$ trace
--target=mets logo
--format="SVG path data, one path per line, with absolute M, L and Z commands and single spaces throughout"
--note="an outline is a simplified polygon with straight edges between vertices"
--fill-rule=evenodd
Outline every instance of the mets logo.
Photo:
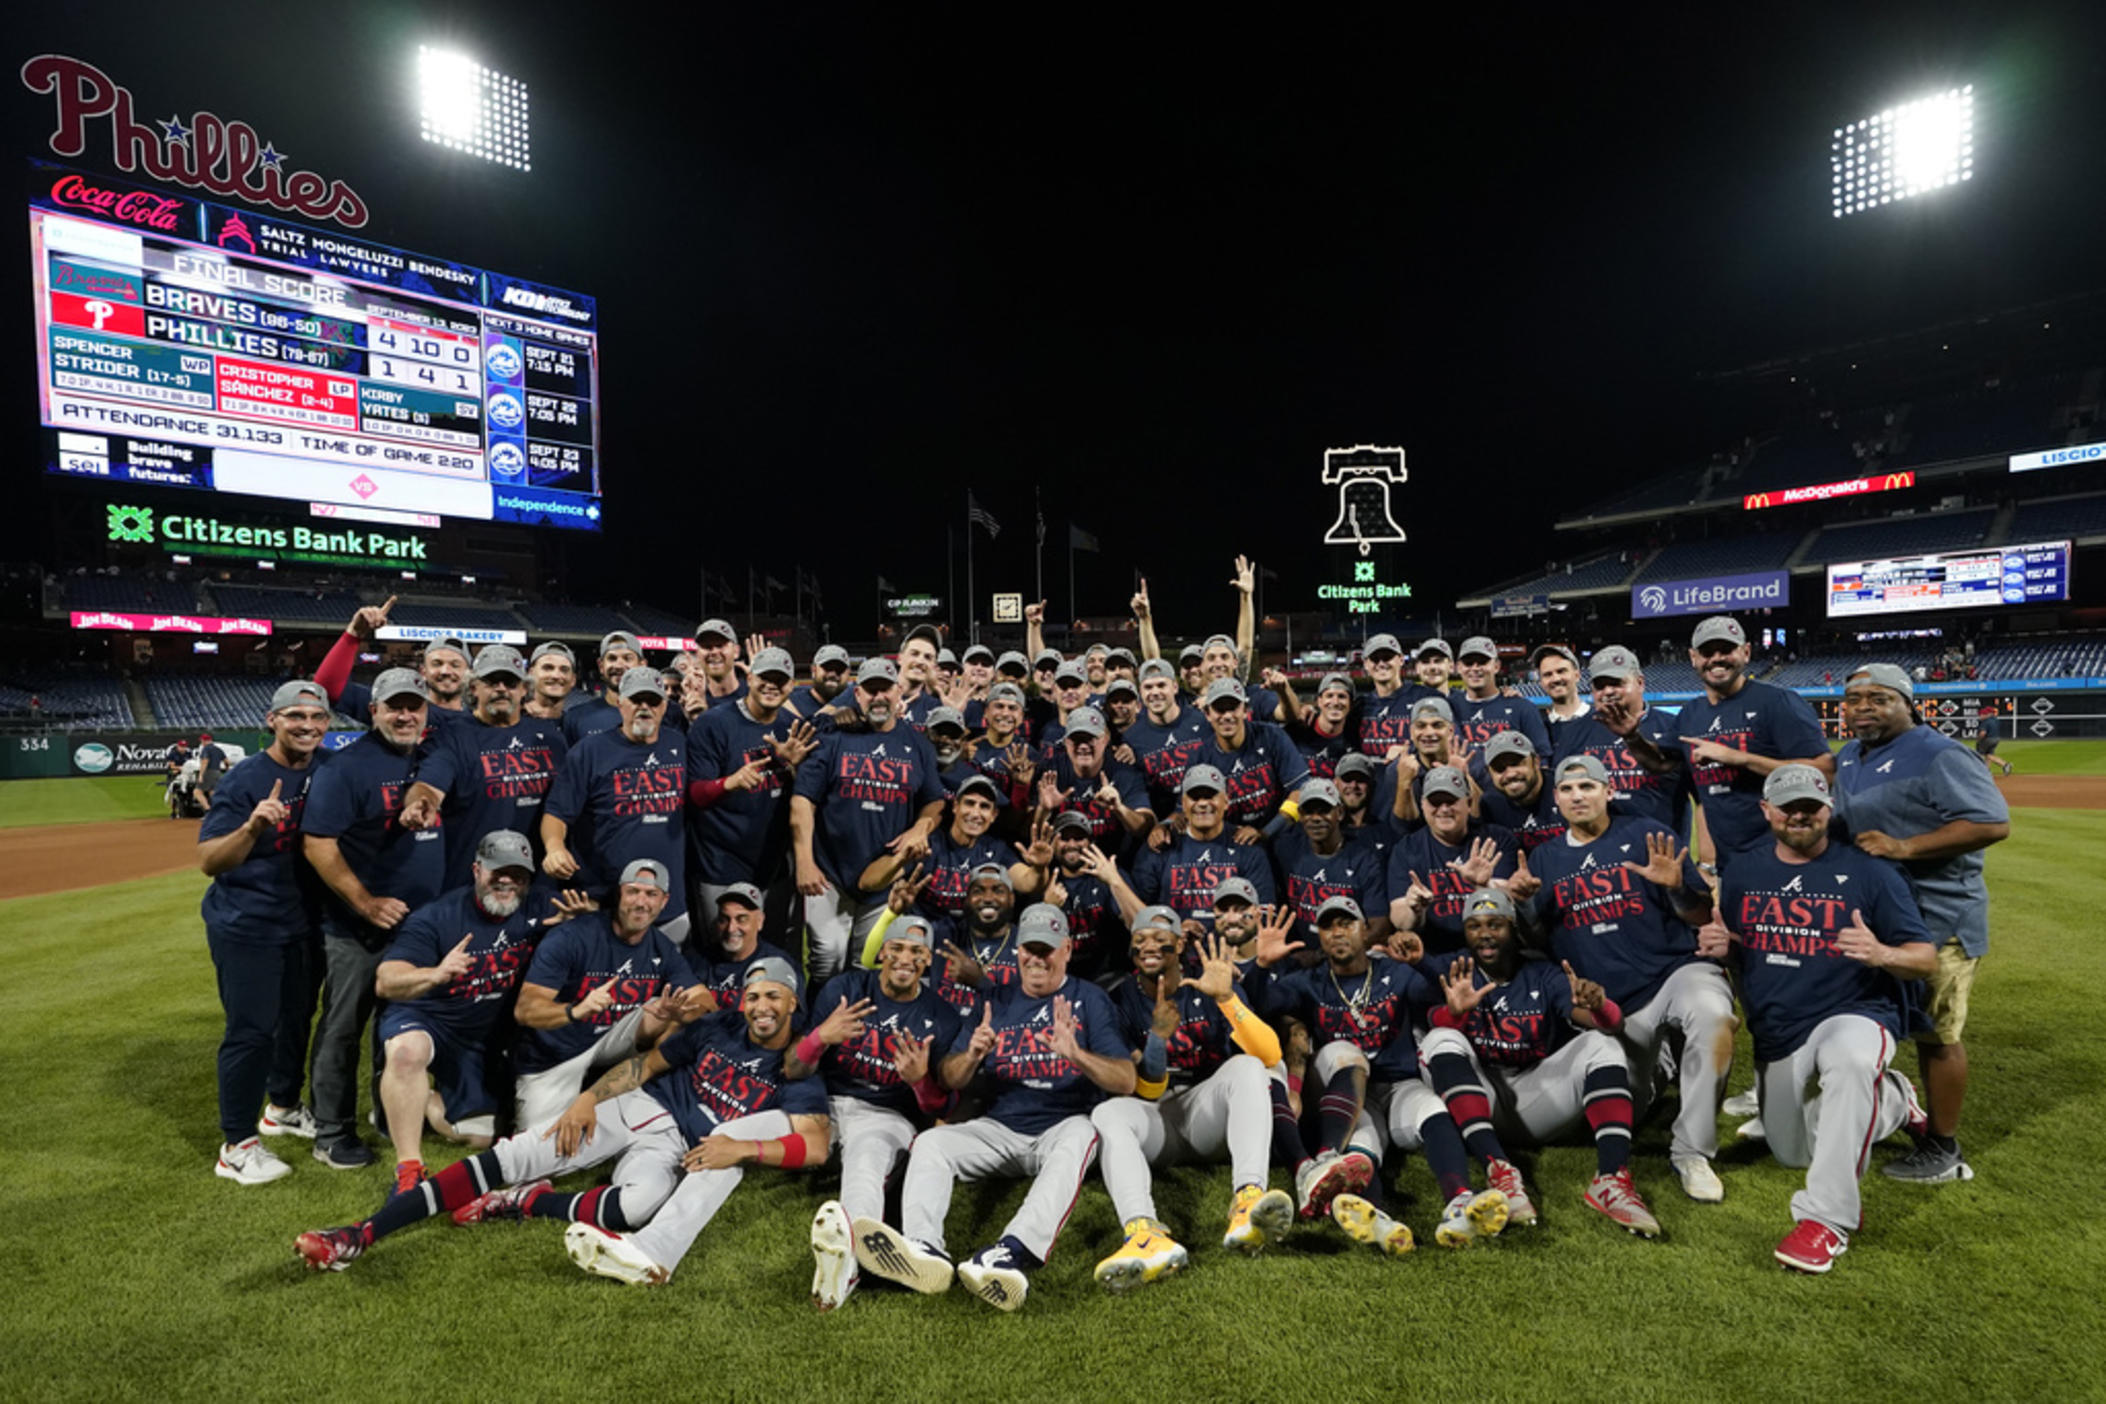
M 523 407 L 518 397 L 509 393 L 499 393 L 490 397 L 488 408 L 490 422 L 502 429 L 518 428 L 524 421 Z
M 487 350 L 485 364 L 489 375 L 500 380 L 513 380 L 518 378 L 522 369 L 522 360 L 519 352 L 508 343 L 501 342 Z
M 1641 607 L 1649 613 L 1657 614 L 1665 611 L 1667 604 L 1667 592 L 1659 585 L 1650 585 L 1641 589 L 1639 596 Z
M 504 477 L 516 477 L 525 468 L 525 457 L 517 445 L 508 441 L 498 441 L 490 450 L 488 460 L 490 471 Z

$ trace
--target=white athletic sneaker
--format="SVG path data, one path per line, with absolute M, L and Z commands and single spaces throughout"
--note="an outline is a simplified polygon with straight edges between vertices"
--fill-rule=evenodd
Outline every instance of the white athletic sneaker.
M 638 1249 L 628 1235 L 609 1233 L 587 1223 L 577 1222 L 567 1228 L 564 1240 L 565 1251 L 582 1270 L 634 1285 L 662 1285 L 670 1279 L 671 1271 L 652 1260 Z
M 245 1185 L 265 1184 L 291 1174 L 290 1166 L 262 1145 L 257 1138 L 252 1137 L 236 1145 L 222 1145 L 215 1167 L 215 1175 Z
M 1028 1276 L 1005 1244 L 998 1243 L 980 1251 L 957 1269 L 958 1279 L 965 1288 L 1002 1311 L 1013 1312 L 1022 1305 L 1028 1292 Z
M 1708 1158 L 1697 1155 L 1671 1156 L 1671 1166 L 1677 1174 L 1685 1194 L 1696 1202 L 1715 1203 L 1723 1201 L 1723 1187 Z
M 838 1200 L 829 1200 L 820 1206 L 813 1221 L 810 1238 L 815 1264 L 811 1298 L 814 1307 L 823 1311 L 836 1309 L 846 1301 L 858 1285 L 859 1272 L 854 1250 L 853 1225 Z
M 1735 1131 L 1738 1139 L 1763 1142 L 1767 1139 L 1765 1125 L 1759 1116 L 1743 1122 Z
M 306 1106 L 282 1107 L 268 1103 L 257 1125 L 258 1134 L 265 1136 L 289 1135 L 311 1140 L 316 1139 L 317 1123 L 311 1111 Z
M 1720 1110 L 1722 1115 L 1738 1119 L 1747 1119 L 1758 1115 L 1760 1111 L 1760 1104 L 1758 1092 L 1752 1087 L 1746 1091 L 1729 1097 L 1722 1102 Z

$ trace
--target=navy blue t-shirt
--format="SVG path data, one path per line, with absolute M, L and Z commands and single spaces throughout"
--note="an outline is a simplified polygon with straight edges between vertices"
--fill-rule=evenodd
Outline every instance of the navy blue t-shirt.
M 1671 830 L 1686 833 L 1689 827 L 1687 809 L 1691 793 L 1689 769 L 1681 763 L 1663 775 L 1641 767 L 1626 741 L 1591 712 L 1559 726 L 1555 761 L 1544 767 L 1546 775 L 1555 774 L 1555 762 L 1576 755 L 1590 755 L 1600 760 L 1608 774 L 1614 813 L 1627 813 L 1654 820 Z M 1670 759 L 1685 759 L 1678 716 L 1674 711 L 1650 706 L 1638 721 L 1638 730 Z
M 1077 776 L 1065 749 L 1057 749 L 1051 755 L 1051 768 L 1059 788 L 1071 792 L 1056 812 L 1079 812 L 1090 820 L 1092 841 L 1111 852 L 1126 843 L 1127 831 L 1119 821 L 1116 808 L 1097 797 L 1097 791 L 1105 779 L 1109 781 L 1126 807 L 1135 810 L 1151 810 L 1153 803 L 1143 776 L 1138 768 L 1109 760 L 1104 763 L 1100 778 L 1082 779 Z
M 1357 750 L 1350 727 L 1333 736 L 1325 736 L 1307 722 L 1284 724 L 1283 730 L 1302 756 L 1310 774 L 1322 778 L 1334 778 L 1338 760 Z
M 691 1145 L 707 1139 L 721 1124 L 762 1111 L 779 1110 L 790 1116 L 826 1116 L 829 1110 L 823 1081 L 813 1078 L 790 1080 L 783 1073 L 783 1050 L 770 1050 L 752 1041 L 741 1013 L 722 1012 L 702 1017 L 668 1036 L 658 1049 L 670 1070 L 645 1084 L 643 1091 L 670 1111 Z
M 949 826 L 945 825 L 930 835 L 928 857 L 918 860 L 927 881 L 916 906 L 929 918 L 964 916 L 970 871 L 984 863 L 994 862 L 1007 869 L 1021 860 L 1013 844 L 988 834 L 962 843 L 952 838 Z
M 1713 705 L 1702 695 L 1682 706 L 1677 719 L 1678 736 L 1714 741 L 1728 748 L 1781 760 L 1803 760 L 1829 755 L 1829 747 L 1818 718 L 1807 701 L 1794 692 L 1757 681 L 1746 681 L 1738 693 Z M 1760 811 L 1760 796 L 1765 777 L 1748 768 L 1738 768 L 1691 760 L 1690 775 L 1720 865 L 1742 850 L 1772 841 L 1769 828 Z
M 1335 896 L 1346 896 L 1357 902 L 1368 919 L 1388 916 L 1386 859 L 1382 853 L 1347 832 L 1338 851 L 1328 856 L 1315 853 L 1304 831 L 1298 826 L 1284 830 L 1272 841 L 1272 850 L 1282 875 L 1287 903 L 1295 908 L 1302 921 L 1297 935 L 1306 941 L 1315 940 L 1315 916 L 1323 902 Z
M 814 856 L 823 874 L 843 894 L 861 894 L 860 876 L 890 842 L 911 826 L 924 806 L 944 800 L 934 750 L 923 734 L 909 726 L 895 725 L 888 731 L 834 731 L 823 736 L 816 751 L 800 766 L 795 793 L 816 805 Z
M 1155 723 L 1145 711 L 1122 734 L 1122 741 L 1130 747 L 1146 781 L 1151 799 L 1150 808 L 1161 817 L 1176 812 L 1183 774 L 1201 750 L 1211 742 L 1214 734 L 1204 715 L 1195 707 L 1185 704 L 1167 726 Z
M 200 842 L 220 838 L 244 826 L 255 807 L 278 785 L 288 817 L 255 841 L 244 861 L 215 876 L 203 899 L 200 912 L 209 929 L 226 938 L 279 945 L 304 939 L 319 923 L 321 884 L 302 857 L 302 821 L 311 782 L 333 754 L 318 748 L 308 766 L 297 770 L 280 764 L 264 750 L 246 758 L 225 775 L 199 827 Z
M 1540 757 L 1551 754 L 1548 732 L 1539 708 L 1527 698 L 1498 695 L 1480 701 L 1458 691 L 1448 699 L 1454 711 L 1456 734 L 1459 740 L 1474 751 L 1501 731 L 1516 730 L 1529 738 Z
M 523 982 L 551 990 L 560 1003 L 574 1003 L 612 980 L 616 993 L 607 1008 L 580 1020 L 549 1029 L 522 1028 L 516 1059 L 521 1074 L 544 1071 L 586 1051 L 615 1023 L 665 990 L 692 987 L 697 979 L 679 948 L 655 928 L 647 929 L 639 942 L 630 945 L 616 937 L 605 912 L 591 912 L 560 925 L 539 944 Z
M 1407 680 L 1386 698 L 1372 691 L 1360 695 L 1348 725 L 1361 752 L 1378 761 L 1384 760 L 1392 747 L 1410 745 L 1410 710 L 1421 698 L 1438 697 L 1452 702 L 1448 689 L 1435 690 Z
M 1444 1001 L 1438 988 L 1409 963 L 1397 959 L 1370 960 L 1367 972 L 1335 976 L 1328 962 L 1293 971 L 1255 967 L 1245 976 L 1257 1010 L 1271 1020 L 1292 1016 L 1308 1028 L 1316 1050 L 1334 1041 L 1345 1040 L 1368 1056 L 1373 1080 L 1391 1082 L 1416 1076 L 1420 1067 L 1412 1028 L 1418 1011 Z
M 623 868 L 636 859 L 652 859 L 664 865 L 671 877 L 671 892 L 659 922 L 670 922 L 687 911 L 685 872 L 686 741 L 680 734 L 661 730 L 655 742 L 639 744 L 617 731 L 591 733 L 570 752 L 546 798 L 545 812 L 568 825 L 567 846 L 579 863 L 578 881 L 603 899 L 614 891 Z
M 537 855 L 541 852 L 540 819 L 543 802 L 569 749 L 559 723 L 530 716 L 509 727 L 491 727 L 476 721 L 436 731 L 427 743 L 428 755 L 418 778 L 445 793 L 443 808 L 447 887 L 469 883 L 477 843 L 489 832 L 509 829 L 527 836 Z
M 756 941 L 754 952 L 743 958 L 733 959 L 720 953 L 704 956 L 698 953 L 689 963 L 696 969 L 699 983 L 715 995 L 720 1009 L 736 1009 L 742 1006 L 744 980 L 747 969 L 758 961 L 772 957 L 786 963 L 794 973 L 801 971 L 801 962 L 789 953 L 766 941 Z M 802 1015 L 805 998 L 804 982 L 800 973 L 793 982 Z
M 621 715 L 619 709 L 602 694 L 594 694 L 567 708 L 561 723 L 567 743 L 574 748 L 588 735 L 621 729 Z M 677 697 L 669 697 L 661 723 L 661 733 L 683 734 L 688 729 L 688 721 Z
M 405 793 L 418 777 L 431 737 L 411 752 L 396 751 L 370 731 L 341 750 L 315 773 L 301 821 L 304 835 L 336 839 L 343 859 L 372 896 L 398 898 L 413 910 L 434 899 L 444 885 L 444 842 L 440 826 L 406 831 L 396 821 Z M 363 938 L 367 924 L 332 891 L 325 892 L 323 914 L 326 927 Z
M 823 1021 L 843 998 L 851 1004 L 867 999 L 877 1007 L 865 1020 L 862 1035 L 829 1048 L 820 1065 L 825 1084 L 830 1095 L 851 1097 L 913 1117 L 919 1108 L 913 1087 L 901 1080 L 893 1061 L 897 1040 L 903 1035 L 927 1043 L 931 1073 L 956 1040 L 961 1022 L 960 1014 L 923 980 L 911 1001 L 897 1001 L 885 995 L 879 971 L 854 969 L 833 977 L 814 1000 L 813 1022 Z
M 372 722 L 370 685 L 351 681 L 332 703 L 332 710 L 350 718 L 362 726 L 370 726 Z M 441 706 L 434 702 L 427 702 L 427 732 L 472 720 L 472 715 L 466 704 L 468 694 L 464 688 L 462 706 L 458 708 Z
M 1019 977 L 1013 923 L 1004 926 L 999 933 L 989 937 L 977 937 L 969 924 L 961 920 L 943 919 L 933 924 L 935 962 L 929 979 L 938 996 L 953 1008 L 963 1011 L 973 1011 L 988 988 L 1013 985 Z M 952 966 L 943 951 L 946 944 L 953 944 L 971 954 L 983 970 L 985 982 L 977 989 L 952 979 Z
M 1557 806 L 1554 788 L 1549 782 L 1547 767 L 1534 804 L 1525 805 L 1517 804 L 1495 785 L 1487 783 L 1482 786 L 1480 812 L 1485 822 L 1504 828 L 1514 833 L 1524 852 L 1531 853 L 1540 845 L 1563 836 L 1568 826 Z
M 1920 981 L 1906 981 L 1839 953 L 1834 942 L 1857 910 L 1880 942 L 1893 947 L 1910 942 L 1935 943 L 1897 866 L 1832 840 L 1820 855 L 1805 863 L 1788 863 L 1776 856 L 1775 844 L 1744 851 L 1721 877 L 1721 917 L 1737 939 L 1730 951 L 1758 1061 L 1770 1063 L 1794 1053 L 1823 1019 L 1851 1012 L 1875 1020 L 1898 1040 L 1911 1032 L 1912 1011 L 1920 1006 Z
M 786 738 L 796 718 L 783 709 L 766 725 L 754 719 L 744 702 L 712 705 L 687 732 L 687 780 L 723 780 L 751 761 L 764 766 L 761 782 L 751 789 L 723 792 L 713 804 L 688 815 L 688 833 L 700 881 L 717 886 L 746 881 L 765 887 L 779 873 L 789 848 L 788 796 L 795 774 L 776 760 L 769 741 Z
M 1559 965 L 1545 960 L 1525 961 L 1508 982 L 1496 984 L 1480 965 L 1473 970 L 1472 988 L 1490 990 L 1476 1008 L 1451 1025 L 1464 1034 L 1483 1064 L 1517 1070 L 1535 1066 L 1576 1036 L 1571 982 Z M 1420 968 L 1437 981 L 1465 952 L 1427 958 Z
M 1169 1084 L 1181 1086 L 1203 1081 L 1234 1055 L 1242 1051 L 1234 1042 L 1232 1026 L 1217 1002 L 1188 983 L 1181 983 L 1172 997 L 1179 1014 L 1178 1026 L 1165 1038 Z M 1136 976 L 1129 974 L 1112 987 L 1111 998 L 1120 1022 L 1121 1035 L 1136 1051 L 1143 1048 L 1153 1028 L 1155 1000 L 1141 990 Z M 1238 999 L 1245 997 L 1240 983 L 1232 986 Z
M 468 953 L 476 962 L 469 972 L 415 999 L 391 1002 L 391 1007 L 416 1010 L 469 1044 L 480 1044 L 509 1009 L 511 999 L 542 937 L 548 892 L 531 890 L 512 917 L 498 918 L 485 913 L 475 900 L 473 885 L 450 890 L 415 912 L 396 929 L 381 961 L 405 961 L 421 969 L 435 968 L 464 937 L 471 938 Z
M 1118 1017 L 1107 994 L 1096 985 L 1071 975 L 1056 991 L 1041 997 L 1028 996 L 1019 983 L 993 987 L 988 993 L 996 1044 L 980 1066 L 981 1076 L 991 1078 L 998 1090 L 985 1115 L 1019 1134 L 1036 1137 L 1071 1116 L 1087 1114 L 1106 1094 L 1050 1043 L 1055 998 L 1064 997 L 1073 1009 L 1078 1046 L 1102 1058 L 1129 1059 L 1133 1051 L 1120 1034 Z M 970 1021 L 962 1020 L 949 1052 L 964 1053 L 979 1022 L 977 1014 Z
M 1274 817 L 1283 801 L 1296 792 L 1310 774 L 1302 754 L 1278 727 L 1269 723 L 1246 721 L 1244 745 L 1233 751 L 1223 749 L 1217 737 L 1210 737 L 1191 763 L 1217 766 L 1226 780 L 1227 823 L 1231 827 L 1246 825 L 1261 829 Z
M 1480 839 L 1490 839 L 1500 850 L 1491 875 L 1494 880 L 1512 877 L 1521 848 L 1515 834 L 1499 826 L 1472 820 L 1459 844 L 1448 844 L 1436 836 L 1430 826 L 1417 827 L 1394 846 L 1388 856 L 1387 889 L 1392 899 L 1405 895 L 1415 871 L 1434 894 L 1418 932 L 1428 952 L 1454 951 L 1464 947 L 1463 910 L 1469 895 L 1476 890 L 1452 865 L 1468 858 L 1470 847 Z
M 1670 832 L 1655 822 L 1633 816 L 1613 816 L 1604 834 L 1587 844 L 1575 845 L 1570 836 L 1541 846 L 1529 854 L 1530 869 L 1544 884 L 1533 900 L 1534 912 L 1550 935 L 1554 953 L 1583 977 L 1597 982 L 1627 1013 L 1644 1006 L 1677 968 L 1696 959 L 1696 934 L 1674 912 L 1669 893 L 1623 864 L 1646 864 L 1646 836 Z M 1682 868 L 1683 892 L 1703 893 L 1709 890 L 1691 855 L 1685 857 Z
M 1072 874 L 1056 870 L 1055 875 L 1063 891 L 1062 909 L 1068 920 L 1072 945 L 1071 970 L 1081 973 L 1099 970 L 1116 963 L 1127 948 L 1127 930 L 1117 901 L 1107 883 L 1089 873 Z
M 1181 916 L 1194 918 L 1212 928 L 1215 888 L 1229 877 L 1240 876 L 1250 880 L 1258 894 L 1259 905 L 1270 905 L 1277 899 L 1271 864 L 1263 847 L 1234 844 L 1224 835 L 1204 840 L 1180 833 L 1165 849 L 1145 847 L 1136 858 L 1131 885 L 1144 904 L 1167 904 Z

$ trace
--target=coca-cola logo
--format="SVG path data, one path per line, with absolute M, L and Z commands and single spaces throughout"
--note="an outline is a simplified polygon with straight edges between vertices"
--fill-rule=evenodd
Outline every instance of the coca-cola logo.
M 177 197 L 154 195 L 147 192 L 108 190 L 93 186 L 77 175 L 69 174 L 60 178 L 51 189 L 51 199 L 61 206 L 89 211 L 103 218 L 137 225 L 160 232 L 178 233 L 183 202 Z
M 113 164 L 127 174 L 142 169 L 153 178 L 359 229 L 370 217 L 364 200 L 342 181 L 329 181 L 310 171 L 286 171 L 286 157 L 248 125 L 200 109 L 187 123 L 179 117 L 145 124 L 135 120 L 133 94 L 94 65 L 66 55 L 46 54 L 29 59 L 21 69 L 22 82 L 34 92 L 54 95 L 57 121 L 47 144 L 58 156 L 77 157 L 86 149 L 89 123 L 108 118 Z M 144 227 L 173 230 L 174 224 Z

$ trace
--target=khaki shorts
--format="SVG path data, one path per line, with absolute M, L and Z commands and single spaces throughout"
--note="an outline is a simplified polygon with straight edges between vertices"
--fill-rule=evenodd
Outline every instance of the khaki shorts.
M 1980 958 L 1967 956 L 1958 938 L 1952 938 L 1938 946 L 1936 970 L 1927 978 L 1928 996 L 1927 1012 L 1933 1022 L 1933 1032 L 1918 1037 L 1924 1042 L 1949 1045 L 1960 1043 L 1968 1012 L 1971 990 Z

